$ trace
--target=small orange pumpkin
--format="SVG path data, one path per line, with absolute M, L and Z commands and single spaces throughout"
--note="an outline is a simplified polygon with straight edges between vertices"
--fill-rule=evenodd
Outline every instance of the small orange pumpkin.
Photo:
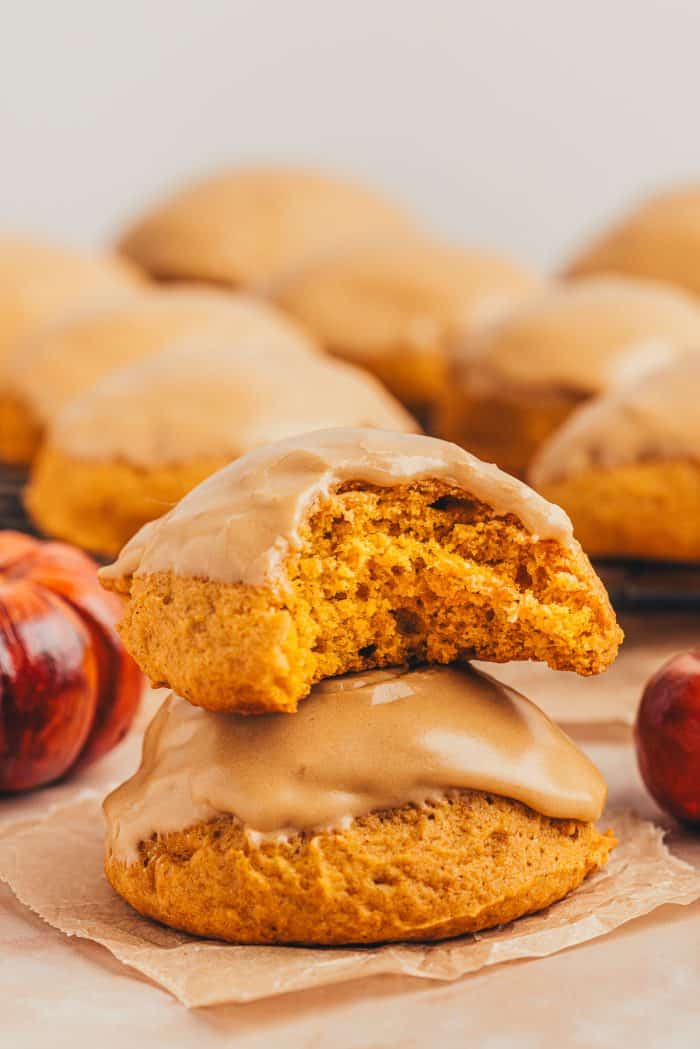
M 142 687 L 142 676 L 122 645 L 114 626 L 120 615 L 120 600 L 102 590 L 97 580 L 95 562 L 79 550 L 59 542 L 43 542 L 20 532 L 0 531 L 0 791 L 21 791 L 54 781 L 72 769 L 90 763 L 111 749 L 126 733 L 135 715 Z

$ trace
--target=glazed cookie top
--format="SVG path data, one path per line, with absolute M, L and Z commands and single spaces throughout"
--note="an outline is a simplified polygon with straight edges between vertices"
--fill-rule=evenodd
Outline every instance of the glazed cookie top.
M 124 548 L 115 563 L 101 570 L 102 578 L 110 579 L 169 570 L 183 576 L 260 585 L 276 576 L 289 550 L 299 542 L 298 528 L 316 503 L 336 487 L 350 481 L 382 486 L 398 486 L 425 479 L 438 479 L 458 488 L 503 514 L 514 514 L 535 537 L 573 543 L 572 524 L 565 513 L 519 481 L 448 442 L 427 436 L 368 429 L 337 428 L 308 433 L 261 447 L 218 471 L 190 492 L 169 513 L 143 527 Z
M 470 251 L 407 233 L 358 242 L 343 250 L 318 259 L 301 268 L 271 290 L 274 298 L 314 333 L 325 347 L 356 360 L 400 351 L 441 347 L 448 336 L 500 311 L 534 292 L 542 282 L 532 273 L 512 261 L 482 252 Z
M 12 349 L 17 340 L 87 302 L 103 300 L 136 288 L 141 284 L 141 278 L 134 269 L 116 256 L 92 254 L 50 243 L 8 236 L 0 238 L 0 355 Z
M 83 309 L 61 322 L 51 325 L 23 344 L 7 363 L 7 389 L 23 401 L 39 422 L 48 421 L 69 400 L 115 369 L 143 359 L 164 349 L 176 339 L 196 334 L 203 340 L 215 333 L 234 348 L 244 344 L 248 349 L 279 350 L 295 355 L 318 352 L 317 344 L 291 319 L 271 305 L 249 295 L 183 284 L 171 288 L 143 290 L 114 302 Z
M 643 201 L 599 236 L 570 262 L 565 271 L 568 276 L 573 277 L 597 273 L 624 273 L 663 280 L 686 288 L 695 294 L 700 294 L 700 184 L 692 184 L 667 190 Z
M 694 344 L 700 345 L 700 308 L 695 300 L 684 292 L 657 282 L 631 278 L 602 276 L 565 284 L 556 284 L 496 321 L 483 327 L 454 347 L 455 380 L 478 392 L 530 391 L 531 396 L 544 390 L 589 396 L 617 381 L 648 372 Z
M 418 429 L 417 423 L 372 376 L 355 367 L 320 354 L 291 352 L 289 347 L 273 343 L 257 348 L 253 342 L 230 342 L 216 335 L 210 342 L 200 335 L 110 375 L 67 405 L 49 430 L 50 446 L 70 456 L 85 460 L 124 461 L 145 468 L 211 459 L 225 462 L 273 440 L 339 423 L 409 431 Z
M 698 410 L 698 392 L 700 388 L 700 353 L 683 355 L 665 367 L 638 380 L 609 391 L 577 410 L 541 449 L 531 469 L 531 480 L 537 485 L 561 481 L 592 468 L 602 469 L 647 461 L 677 459 L 700 460 L 700 414 Z
M 136 858 L 139 841 L 224 814 L 237 816 L 250 834 L 284 835 L 311 829 L 341 829 L 348 820 L 374 811 L 421 803 L 455 789 L 474 789 L 514 799 L 549 817 L 593 821 L 600 817 L 606 798 L 606 784 L 596 767 L 542 711 L 519 694 L 469 666 L 412 670 L 376 671 L 323 681 L 295 715 L 277 714 L 254 718 L 206 712 L 171 694 L 146 732 L 140 770 L 104 801 L 110 854 L 128 861 Z
M 246 286 L 267 282 L 318 253 L 355 237 L 414 226 L 403 209 L 370 187 L 319 172 L 281 168 L 251 168 L 224 172 L 187 186 L 149 211 L 128 230 L 121 240 L 120 250 L 157 277 L 203 280 Z

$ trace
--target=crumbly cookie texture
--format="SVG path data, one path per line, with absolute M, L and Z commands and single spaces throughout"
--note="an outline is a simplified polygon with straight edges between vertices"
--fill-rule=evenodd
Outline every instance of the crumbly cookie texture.
M 167 685 L 195 704 L 212 709 L 256 713 L 277 710 L 293 712 L 318 680 L 346 672 L 406 663 L 445 663 L 474 657 L 498 662 L 531 658 L 586 675 L 601 672 L 614 658 L 622 636 L 605 591 L 578 544 L 536 539 L 513 515 L 501 515 L 446 483 L 427 480 L 389 488 L 348 482 L 331 494 L 301 528 L 300 545 L 286 560 L 282 582 L 258 586 L 182 577 L 169 571 L 102 579 L 105 585 L 129 597 L 120 632 L 130 652 L 155 684 Z
M 363 816 L 341 831 L 294 836 L 286 840 L 253 842 L 236 819 L 227 815 L 140 843 L 140 860 L 128 864 L 107 855 L 105 873 L 113 886 L 138 912 L 194 934 L 243 943 L 343 944 L 403 940 L 435 940 L 495 926 L 547 907 L 575 889 L 588 874 L 604 865 L 616 841 L 612 833 L 601 834 L 592 823 L 547 818 L 513 800 L 469 790 L 422 806 L 409 806 Z
M 115 556 L 127 540 L 146 522 L 167 511 L 195 486 L 227 463 L 228 459 L 213 459 L 146 467 L 133 464 L 121 459 L 103 462 L 76 458 L 46 443 L 39 454 L 32 469 L 30 482 L 25 492 L 25 503 L 33 520 L 44 533 L 64 540 L 104 557 Z
M 595 557 L 623 557 L 675 561 L 700 561 L 700 463 L 689 460 L 657 460 L 608 467 L 590 468 L 557 481 L 544 482 L 537 487 L 548 498 L 563 506 L 572 518 L 578 536 L 588 552 Z

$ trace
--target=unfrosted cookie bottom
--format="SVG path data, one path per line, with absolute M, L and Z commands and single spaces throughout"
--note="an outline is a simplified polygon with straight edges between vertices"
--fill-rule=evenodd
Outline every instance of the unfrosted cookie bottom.
M 447 367 L 445 351 L 441 346 L 417 347 L 413 345 L 397 346 L 393 349 L 380 352 L 361 354 L 346 351 L 341 347 L 328 346 L 329 352 L 372 373 L 413 415 L 426 428 L 430 427 L 435 407 L 445 394 L 447 383 Z
M 457 384 L 448 388 L 436 414 L 436 431 L 440 437 L 457 444 L 483 460 L 496 463 L 500 468 L 520 478 L 524 478 L 535 454 L 544 441 L 556 430 L 580 403 L 580 399 L 564 394 L 533 392 L 525 398 L 496 393 L 479 396 L 463 389 Z
M 31 462 L 39 449 L 43 427 L 35 417 L 31 408 L 19 397 L 9 393 L 0 394 L 0 460 L 6 464 L 26 466 Z
M 116 556 L 122 547 L 141 526 L 165 513 L 196 485 L 227 463 L 228 459 L 202 460 L 145 468 L 123 461 L 104 462 L 99 460 L 77 459 L 46 445 L 37 457 L 25 495 L 25 501 L 33 521 L 45 534 L 59 538 L 106 557 Z
M 564 507 L 572 518 L 577 536 L 591 556 L 605 558 L 638 558 L 681 562 L 700 560 L 700 465 L 690 461 L 651 461 L 610 468 L 591 468 L 564 480 L 539 485 L 543 495 Z
M 375 813 L 352 821 L 347 829 L 254 844 L 236 819 L 225 816 L 140 843 L 138 858 L 128 864 L 108 854 L 104 866 L 112 886 L 140 913 L 190 933 L 241 943 L 349 944 L 409 940 L 435 940 L 492 927 L 547 907 L 575 889 L 589 873 L 604 865 L 615 843 L 613 833 L 601 834 L 591 822 L 549 819 L 513 800 L 468 790 L 434 802 Z

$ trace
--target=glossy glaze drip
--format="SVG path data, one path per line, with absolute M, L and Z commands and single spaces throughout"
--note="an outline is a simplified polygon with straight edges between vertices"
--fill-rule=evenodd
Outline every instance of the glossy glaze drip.
M 524 697 L 470 667 L 373 672 L 329 680 L 316 687 L 296 713 L 249 717 L 209 713 L 173 695 L 167 699 L 146 733 L 142 764 L 135 776 L 110 795 L 105 802 L 109 850 L 126 861 L 136 858 L 139 841 L 227 813 L 239 818 L 251 835 L 285 835 L 325 828 L 341 828 L 347 821 L 374 811 L 421 803 L 457 789 L 474 789 L 516 799 L 548 817 L 594 820 L 600 816 L 606 799 L 606 785 L 597 769 L 560 729 Z

